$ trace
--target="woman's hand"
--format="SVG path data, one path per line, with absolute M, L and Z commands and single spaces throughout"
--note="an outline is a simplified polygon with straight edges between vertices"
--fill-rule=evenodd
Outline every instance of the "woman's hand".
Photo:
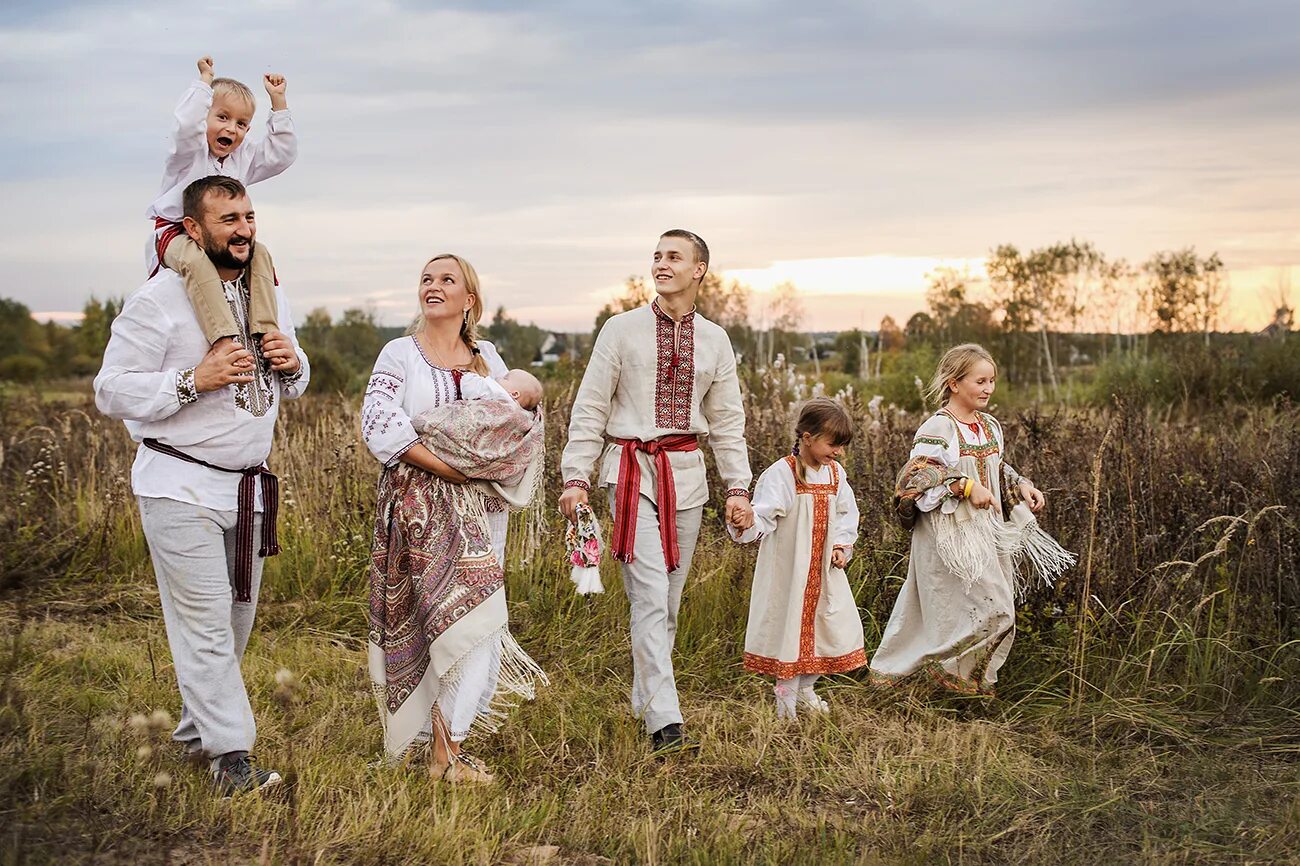
M 974 482 L 969 499 L 970 504 L 975 508 L 986 509 L 992 506 L 994 501 L 992 492 L 986 487 L 978 482 Z
M 404 452 L 399 459 L 404 462 L 426 471 L 450 483 L 463 484 L 467 482 L 469 478 L 443 461 L 435 455 L 422 443 L 416 443 Z
M 1019 485 L 1019 492 L 1031 511 L 1036 513 L 1042 510 L 1046 505 L 1045 495 L 1030 482 L 1026 479 L 1021 481 Z
M 433 474 L 444 480 L 454 484 L 463 484 L 468 482 L 470 478 L 439 459 L 435 457 L 439 467 L 429 469 Z
M 839 546 L 833 548 L 831 559 L 831 566 L 838 568 L 843 569 L 847 566 L 849 558 L 849 549 Z

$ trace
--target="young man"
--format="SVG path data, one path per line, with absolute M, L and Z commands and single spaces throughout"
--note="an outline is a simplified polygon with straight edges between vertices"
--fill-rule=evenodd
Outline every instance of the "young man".
M 94 383 L 97 407 L 107 415 L 124 420 L 133 439 L 141 443 L 131 472 L 155 571 L 166 629 L 182 700 L 181 720 L 173 735 L 191 757 L 207 757 L 217 788 L 226 796 L 279 783 L 278 773 L 254 768 L 247 757 L 256 736 L 254 719 L 239 667 L 253 623 L 264 557 L 278 553 L 275 530 L 278 484 L 265 467 L 281 399 L 298 397 L 308 384 L 308 360 L 297 345 L 284 292 L 277 287 L 278 320 L 286 330 L 269 332 L 260 344 L 250 340 L 210 347 L 178 273 L 163 269 L 130 297 L 114 323 L 101 370 Z M 184 224 L 187 234 L 200 245 L 220 275 L 228 305 L 244 339 L 250 336 L 247 266 L 252 259 L 256 233 L 252 206 L 240 181 L 211 175 L 189 185 L 184 192 Z
M 707 245 L 693 232 L 672 229 L 662 235 L 651 264 L 656 297 L 649 305 L 614 316 L 601 328 L 574 404 L 561 468 L 565 484 L 559 508 L 571 522 L 578 504 L 587 503 L 597 459 L 604 455 L 598 483 L 607 487 L 616 523 L 610 549 L 623 564 L 623 580 L 630 604 L 634 675 L 631 699 L 634 713 L 643 719 L 656 751 L 684 746 L 672 660 L 678 610 L 708 494 L 703 456 L 698 449 L 698 437 L 706 436 L 727 489 L 726 514 L 728 523 L 742 530 L 754 522 L 747 492 L 752 478 L 744 436 L 744 416 L 733 350 L 726 330 L 696 314 L 694 304 L 710 262 Z

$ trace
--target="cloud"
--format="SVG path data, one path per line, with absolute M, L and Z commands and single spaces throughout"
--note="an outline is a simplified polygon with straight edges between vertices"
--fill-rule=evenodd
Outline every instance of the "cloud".
M 46 309 L 77 309 L 88 292 L 122 294 L 142 280 L 143 210 L 155 191 L 171 110 L 203 52 L 215 55 L 219 71 L 252 83 L 266 70 L 284 71 L 301 143 L 301 160 L 284 175 L 254 188 L 263 241 L 273 249 L 296 309 L 372 304 L 393 322 L 405 317 L 400 300 L 427 254 L 449 249 L 467 254 L 485 277 L 489 301 L 560 327 L 591 321 L 601 292 L 644 270 L 656 235 L 668 226 L 689 226 L 709 239 L 719 268 L 761 269 L 777 261 L 873 256 L 977 258 L 1002 241 L 1030 247 L 1078 236 L 1134 261 L 1167 247 L 1218 249 L 1232 268 L 1268 268 L 1300 261 L 1293 211 L 1300 186 L 1292 145 L 1300 128 L 1293 105 L 1300 69 L 1292 44 L 1300 9 L 1289 3 L 1218 4 L 1085 2 L 984 4 L 826 2 L 803 8 L 764 2 L 354 3 L 293 1 L 215 6 L 105 2 L 13 5 L 0 29 L 0 218 L 0 293 Z

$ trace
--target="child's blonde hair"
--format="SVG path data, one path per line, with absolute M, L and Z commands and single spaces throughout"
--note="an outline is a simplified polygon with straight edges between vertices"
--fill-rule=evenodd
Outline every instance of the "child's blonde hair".
M 213 92 L 214 100 L 221 96 L 235 96 L 245 101 L 251 109 L 255 111 L 257 103 L 254 95 L 250 88 L 241 82 L 231 78 L 219 77 L 213 79 L 211 85 Z
M 801 405 L 795 427 L 795 444 L 793 452 L 798 458 L 800 441 L 805 433 L 813 437 L 822 436 L 835 446 L 846 446 L 852 441 L 853 433 L 851 417 L 844 407 L 829 397 L 814 397 Z M 796 459 L 796 469 L 800 481 L 806 481 L 805 465 L 801 459 Z
M 951 394 L 948 385 L 949 381 L 955 380 L 959 381 L 966 376 L 977 362 L 986 361 L 992 365 L 996 374 L 997 365 L 990 353 L 981 346 L 973 342 L 952 347 L 944 353 L 926 392 L 927 398 L 943 407 L 949 401 Z

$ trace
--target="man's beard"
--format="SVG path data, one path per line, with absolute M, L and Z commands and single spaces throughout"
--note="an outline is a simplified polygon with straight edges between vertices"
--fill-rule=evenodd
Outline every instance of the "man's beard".
M 215 267 L 236 270 L 243 270 L 250 264 L 255 247 L 255 241 L 250 238 L 247 244 L 247 257 L 242 261 L 234 256 L 228 243 L 219 247 L 209 234 L 203 231 L 203 250 Z

